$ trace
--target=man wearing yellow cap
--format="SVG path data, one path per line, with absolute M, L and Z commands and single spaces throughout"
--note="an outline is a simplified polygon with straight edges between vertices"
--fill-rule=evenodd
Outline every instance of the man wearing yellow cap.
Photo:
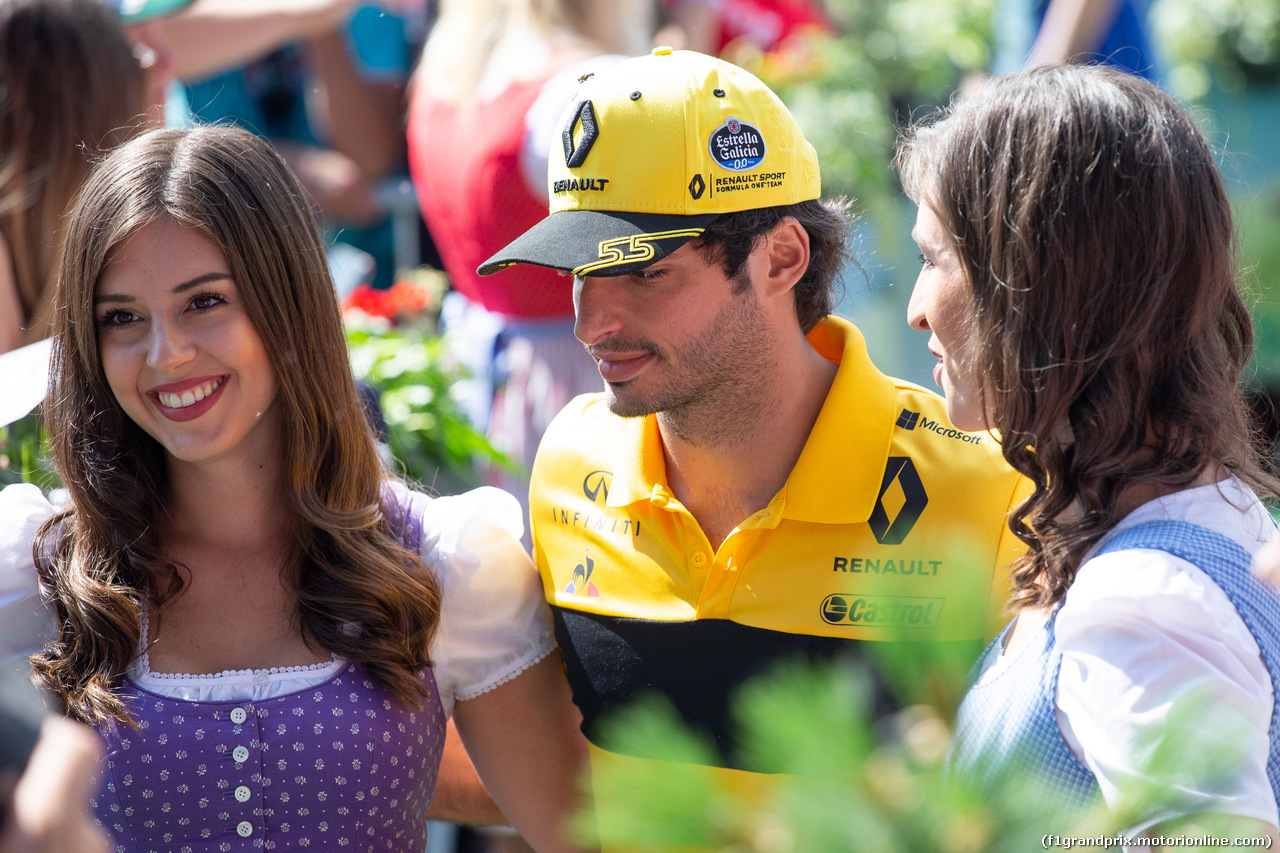
M 563 118 L 563 152 L 550 166 L 551 215 L 480 267 L 482 274 L 525 262 L 573 273 L 577 336 L 597 361 L 605 389 L 571 402 L 547 430 L 533 469 L 530 502 L 535 556 L 586 733 L 598 752 L 599 719 L 649 690 L 663 694 L 689 723 L 714 737 L 725 774 L 744 773 L 729 710 L 735 688 L 783 659 L 862 655 L 891 637 L 979 651 L 1006 597 L 1005 571 L 1016 546 L 1003 521 L 1020 485 L 990 435 L 961 433 L 948 423 L 940 396 L 880 373 L 869 361 L 861 334 L 847 321 L 830 316 L 849 229 L 843 203 L 821 201 L 818 158 L 784 105 L 757 78 L 734 66 L 701 54 L 661 49 L 586 77 Z M 903 699 L 881 690 L 876 707 L 888 711 Z

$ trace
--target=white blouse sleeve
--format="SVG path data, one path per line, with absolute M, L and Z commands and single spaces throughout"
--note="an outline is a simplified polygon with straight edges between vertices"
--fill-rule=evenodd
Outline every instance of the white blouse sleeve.
M 1132 549 L 1106 554 L 1084 563 L 1057 617 L 1056 632 L 1063 655 L 1057 691 L 1057 717 L 1067 742 L 1096 777 L 1109 807 L 1119 809 L 1127 791 L 1167 807 L 1158 813 L 1144 814 L 1136 829 L 1179 815 L 1209 812 L 1252 818 L 1277 826 L 1277 806 L 1266 772 L 1274 691 L 1257 643 L 1226 594 L 1200 568 L 1164 552 Z M 1176 738 L 1168 738 L 1163 722 L 1177 727 Z
M 434 673 L 446 714 L 451 714 L 454 701 L 472 699 L 512 679 L 548 655 L 555 647 L 550 614 L 537 571 L 519 541 L 523 531 L 522 512 L 516 498 L 496 488 L 483 487 L 461 495 L 433 499 L 427 506 L 423 521 L 422 554 L 425 562 L 436 572 L 442 591 L 442 614 L 432 650 Z
M 32 548 L 38 528 L 55 512 L 38 487 L 30 484 L 15 484 L 0 490 L 0 659 L 6 659 L 18 654 L 29 654 L 39 649 L 52 637 L 55 626 L 52 614 L 41 599 Z

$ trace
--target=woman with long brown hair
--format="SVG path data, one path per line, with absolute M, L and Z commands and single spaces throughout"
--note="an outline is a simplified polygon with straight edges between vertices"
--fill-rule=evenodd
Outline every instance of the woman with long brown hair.
M 950 418 L 962 430 L 996 430 L 1007 461 L 1035 487 L 1009 521 L 1028 551 L 1012 570 L 1014 621 L 988 651 L 959 714 L 952 760 L 958 772 L 987 792 L 1028 782 L 1060 804 L 1104 801 L 1127 826 L 1171 828 L 1195 816 L 1216 816 L 1238 836 L 1276 831 L 1280 767 L 1280 726 L 1275 693 L 1280 680 L 1280 597 L 1249 577 L 1249 559 L 1276 529 L 1257 495 L 1275 498 L 1277 482 L 1261 467 L 1239 380 L 1254 345 L 1250 317 L 1235 283 L 1233 219 L 1212 149 L 1185 109 L 1148 82 L 1102 67 L 1057 67 L 994 80 L 977 98 L 958 102 L 941 120 L 912 130 L 899 151 L 900 174 L 920 210 L 913 235 L 922 250 L 922 266 L 908 310 L 911 326 L 928 332 Z
M 36 678 L 69 714 L 98 728 L 108 744 L 108 768 L 95 813 L 123 850 L 231 849 L 225 844 L 420 852 L 447 718 L 452 713 L 473 760 L 503 811 L 539 850 L 569 849 L 562 820 L 570 808 L 580 741 L 537 576 L 518 541 L 522 526 L 515 499 L 491 488 L 433 501 L 386 476 L 356 394 L 321 240 L 302 189 L 267 143 L 241 130 L 208 127 L 151 132 L 115 150 L 92 172 L 70 215 L 57 292 L 53 366 L 46 412 L 56 464 L 71 499 L 55 514 L 31 486 L 0 492 L 0 515 L 6 523 L 0 590 L 38 574 L 56 632 L 34 659 Z

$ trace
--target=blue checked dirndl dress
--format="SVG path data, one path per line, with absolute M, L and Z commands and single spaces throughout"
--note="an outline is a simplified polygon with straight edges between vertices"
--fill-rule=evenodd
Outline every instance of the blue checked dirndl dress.
M 947 765 L 954 778 L 986 796 L 1031 790 L 1056 813 L 1071 814 L 1101 802 L 1101 791 L 1094 775 L 1071 751 L 1056 721 L 1056 696 L 1062 653 L 1055 637 L 1056 607 L 1039 631 L 1000 669 L 991 666 L 1002 652 L 1011 624 L 992 642 L 975 668 L 976 678 L 959 709 Z M 1235 541 L 1207 528 L 1177 520 L 1143 523 L 1115 534 L 1094 556 L 1129 549 L 1161 550 L 1198 566 L 1225 592 L 1259 646 L 1273 686 L 1273 697 L 1280 694 L 1280 594 L 1251 575 L 1251 555 Z M 1273 792 L 1280 798 L 1280 700 L 1273 703 L 1267 772 Z

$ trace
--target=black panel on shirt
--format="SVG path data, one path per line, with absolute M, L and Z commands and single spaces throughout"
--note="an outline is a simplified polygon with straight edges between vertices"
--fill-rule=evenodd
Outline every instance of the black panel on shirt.
M 665 695 L 689 726 L 713 737 L 720 754 L 720 766 L 747 770 L 734 758 L 737 751 L 729 705 L 739 686 L 787 659 L 818 663 L 837 657 L 870 662 L 868 641 L 795 634 L 743 625 L 727 620 L 657 621 L 580 612 L 552 605 L 557 639 L 562 650 L 575 702 L 583 714 L 583 733 L 597 746 L 600 718 L 650 692 Z M 873 676 L 872 710 L 878 718 L 900 707 L 870 666 Z

